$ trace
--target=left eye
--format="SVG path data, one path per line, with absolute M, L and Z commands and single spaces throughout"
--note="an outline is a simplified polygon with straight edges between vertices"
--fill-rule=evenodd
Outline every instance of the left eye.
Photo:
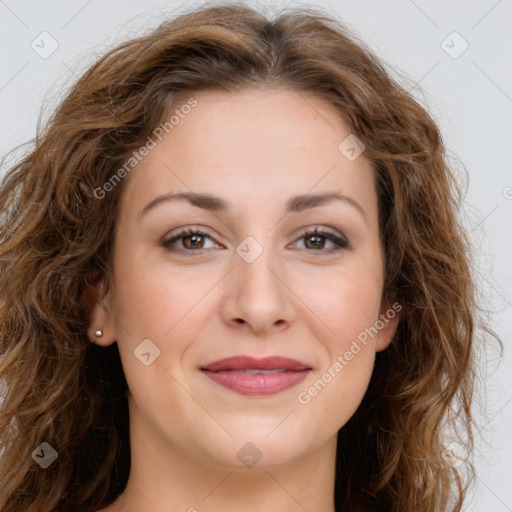
M 315 227 L 314 231 L 309 231 L 302 234 L 299 240 L 305 240 L 306 249 L 329 253 L 336 252 L 342 249 L 348 248 L 349 244 L 347 240 L 329 231 L 317 230 Z M 177 250 L 180 252 L 198 252 L 193 249 L 205 249 L 204 244 L 205 238 L 213 241 L 212 237 L 208 234 L 199 230 L 188 228 L 178 233 L 171 238 L 162 242 L 163 247 L 170 251 Z M 326 241 L 330 242 L 335 245 L 328 250 L 324 250 Z M 180 240 L 182 247 L 173 248 L 173 245 Z
M 349 244 L 347 240 L 335 234 L 328 231 L 318 230 L 315 227 L 314 231 L 309 231 L 301 235 L 300 240 L 306 240 L 305 244 L 308 249 L 317 250 L 329 253 L 340 251 L 339 250 L 348 248 Z M 322 251 L 325 246 L 326 240 L 334 244 L 334 247 L 326 251 Z

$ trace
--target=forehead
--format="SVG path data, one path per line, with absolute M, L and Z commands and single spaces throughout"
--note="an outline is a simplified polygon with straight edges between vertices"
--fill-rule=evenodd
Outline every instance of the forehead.
M 257 201 L 264 197 L 290 196 L 299 192 L 334 190 L 359 196 L 360 201 L 368 201 L 373 191 L 373 175 L 370 162 L 362 155 L 351 162 L 340 149 L 340 144 L 352 133 L 334 106 L 323 99 L 310 94 L 286 89 L 255 88 L 238 92 L 206 91 L 180 95 L 180 101 L 175 101 L 164 117 L 164 122 L 173 116 L 173 127 L 156 142 L 156 146 L 136 167 L 130 178 L 125 194 L 132 204 L 151 200 L 152 196 L 171 190 L 207 192 L 220 196 L 233 196 Z M 191 104 L 190 98 L 194 100 L 195 107 L 181 109 L 182 105 Z
M 227 145 L 236 141 L 241 150 L 249 150 L 253 145 L 253 141 L 268 148 L 291 147 L 301 148 L 321 145 L 326 147 L 336 145 L 340 136 L 350 132 L 335 107 L 324 99 L 307 92 L 300 92 L 284 88 L 255 87 L 237 92 L 214 91 L 201 91 L 187 96 L 183 92 L 166 114 L 167 118 L 192 96 L 197 102 L 197 106 L 192 109 L 189 115 L 184 117 L 175 131 L 175 136 L 180 139 L 187 138 L 194 135 L 198 137 L 208 135 L 218 142 L 224 140 Z M 193 122 L 185 122 L 188 116 Z M 230 140 L 227 136 L 236 137 Z

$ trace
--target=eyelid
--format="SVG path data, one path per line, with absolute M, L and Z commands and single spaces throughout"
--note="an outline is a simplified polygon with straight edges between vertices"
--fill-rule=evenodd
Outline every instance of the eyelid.
M 170 247 L 172 243 L 186 237 L 195 235 L 210 239 L 213 242 L 218 245 L 223 245 L 216 241 L 216 239 L 204 228 L 197 226 L 193 225 L 188 227 L 180 228 L 174 232 L 170 235 L 166 235 L 163 239 L 161 243 L 162 246 L 169 251 L 171 251 Z M 186 250 L 178 248 L 173 251 L 176 252 L 198 253 L 205 249 L 191 250 Z
M 333 228 L 316 225 L 302 229 L 295 238 L 295 243 L 300 240 L 308 237 L 319 236 L 328 240 L 335 244 L 336 248 L 329 250 L 321 250 L 323 249 L 316 250 L 321 254 L 333 254 L 351 248 L 351 245 L 346 236 L 341 232 Z M 315 254 L 315 249 L 306 250 L 309 252 Z
M 302 229 L 296 234 L 296 238 L 305 236 L 307 234 L 311 234 L 318 233 L 319 235 L 323 235 L 330 234 L 345 240 L 348 243 L 347 237 L 340 231 L 335 228 L 328 226 L 322 225 L 313 225 Z
M 337 253 L 352 247 L 346 236 L 334 228 L 318 225 L 314 225 L 304 228 L 295 235 L 292 245 L 305 238 L 316 236 L 326 239 L 336 246 L 328 250 L 320 249 L 300 249 L 320 256 Z M 192 253 L 199 254 L 210 248 L 200 248 L 196 250 L 179 249 L 170 249 L 171 244 L 183 238 L 196 235 L 210 240 L 218 245 L 223 245 L 216 240 L 206 229 L 195 225 L 179 229 L 169 237 L 165 237 L 161 243 L 164 248 L 171 252 L 186 253 L 190 254 Z

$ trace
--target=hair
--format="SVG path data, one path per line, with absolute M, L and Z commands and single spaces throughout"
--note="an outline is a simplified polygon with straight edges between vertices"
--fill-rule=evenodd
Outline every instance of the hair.
M 289 9 L 272 18 L 240 4 L 205 6 L 165 21 L 148 33 L 120 44 L 95 61 L 69 90 L 44 127 L 37 132 L 31 151 L 6 171 L 0 189 L 0 375 L 6 387 L 0 413 L 0 511 L 5 512 L 94 511 L 111 503 L 125 488 L 130 470 L 127 387 L 116 344 L 101 349 L 87 338 L 89 312 L 83 298 L 99 276 L 105 277 L 105 294 L 110 288 L 112 253 L 119 200 L 128 179 L 118 180 L 100 200 L 97 193 L 149 138 L 173 105 L 197 92 L 210 90 L 234 92 L 256 87 L 285 88 L 328 101 L 365 147 L 364 154 L 372 162 L 378 199 L 380 232 L 385 250 L 385 276 L 383 300 L 394 300 L 402 306 L 399 328 L 389 348 L 377 353 L 373 374 L 363 401 L 348 422 L 339 430 L 334 495 L 336 510 L 416 511 L 421 512 L 460 511 L 476 472 L 468 456 L 454 463 L 449 439 L 467 454 L 472 454 L 475 424 L 471 414 L 477 366 L 476 328 L 501 342 L 480 314 L 467 234 L 459 218 L 461 191 L 449 166 L 440 131 L 432 117 L 386 69 L 384 65 L 348 27 L 316 8 Z M 45 441 L 58 451 L 58 461 L 42 471 L 30 455 Z

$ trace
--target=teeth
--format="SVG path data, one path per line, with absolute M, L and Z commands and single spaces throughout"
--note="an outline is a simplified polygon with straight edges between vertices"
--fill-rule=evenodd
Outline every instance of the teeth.
M 279 372 L 283 372 L 286 370 L 282 369 L 265 370 L 261 369 L 246 369 L 242 370 L 237 370 L 237 372 L 250 375 L 255 374 L 274 374 Z

